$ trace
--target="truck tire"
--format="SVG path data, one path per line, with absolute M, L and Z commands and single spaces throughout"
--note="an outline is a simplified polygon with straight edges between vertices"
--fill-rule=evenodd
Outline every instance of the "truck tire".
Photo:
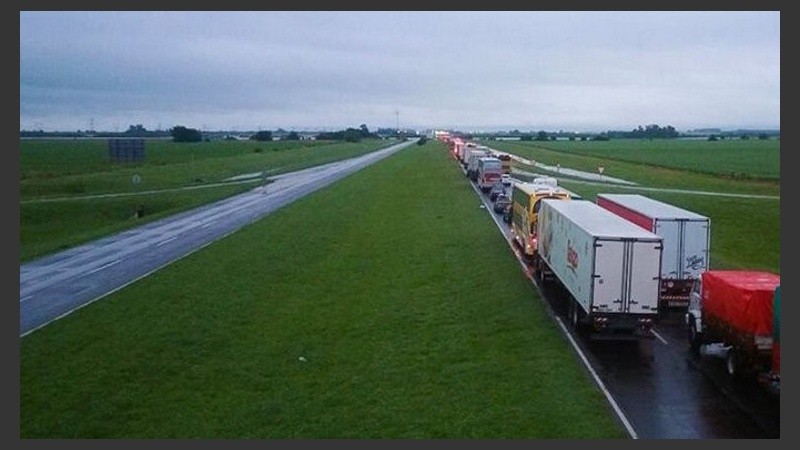
M 689 319 L 688 330 L 688 338 L 690 346 L 690 350 L 695 354 L 698 354 L 700 349 L 701 343 L 701 337 L 696 328 L 696 319 L 691 315 Z
M 576 300 L 574 298 L 570 298 L 569 313 L 569 319 L 572 326 L 578 333 L 583 331 L 581 320 L 579 307 Z
M 741 371 L 740 356 L 735 348 L 731 348 L 727 353 L 725 360 L 725 367 L 726 371 L 730 377 L 737 378 L 741 375 Z
M 541 286 L 544 286 L 546 283 L 545 265 L 541 258 L 537 257 L 536 260 L 537 273 L 539 280 Z
M 537 253 L 531 257 L 531 266 L 535 273 L 535 277 L 539 282 L 539 286 L 543 286 L 544 282 L 544 278 L 542 268 L 543 270 L 543 265 L 541 259 Z

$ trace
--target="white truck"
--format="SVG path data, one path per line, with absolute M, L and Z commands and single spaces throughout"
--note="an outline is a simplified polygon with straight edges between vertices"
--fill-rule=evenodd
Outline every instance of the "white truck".
M 541 283 L 555 278 L 567 294 L 569 320 L 577 330 L 590 330 L 592 338 L 627 339 L 654 338 L 651 329 L 658 314 L 659 285 L 662 238 L 637 226 L 589 201 L 583 200 L 564 201 L 543 199 L 539 210 L 538 225 L 538 255 L 534 260 Z
M 477 144 L 470 142 L 466 142 L 462 148 L 460 160 L 461 164 L 466 169 L 469 159 L 470 155 L 472 151 L 477 150 Z
M 597 194 L 596 204 L 663 238 L 661 268 L 660 307 L 687 307 L 693 282 L 708 268 L 711 226 L 709 218 L 687 210 L 637 194 Z
M 535 176 L 532 182 L 535 184 L 538 184 L 547 186 L 558 187 L 558 183 L 556 178 L 551 177 L 547 176 Z
M 473 149 L 468 152 L 469 154 L 466 167 L 466 173 L 467 177 L 473 181 L 477 181 L 478 162 L 480 158 L 488 156 L 488 151 L 477 149 Z
M 477 169 L 475 177 L 478 188 L 484 192 L 488 192 L 496 182 L 500 182 L 502 175 L 502 163 L 498 158 L 490 157 L 482 157 L 478 159 Z

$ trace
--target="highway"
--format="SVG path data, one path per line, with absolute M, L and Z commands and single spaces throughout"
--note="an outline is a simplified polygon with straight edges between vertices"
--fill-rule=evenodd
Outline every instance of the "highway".
M 523 260 L 522 255 L 513 243 L 510 229 L 498 213 L 493 213 L 491 199 L 465 177 L 465 181 L 472 187 L 520 263 L 521 269 L 542 295 L 551 316 L 574 346 L 580 359 L 586 358 L 587 370 L 593 375 L 601 390 L 606 390 L 609 403 L 632 437 L 644 439 L 776 438 L 780 438 L 780 405 L 779 396 L 769 393 L 753 380 L 731 380 L 724 371 L 722 359 L 707 355 L 693 356 L 690 351 L 682 312 L 677 310 L 661 313 L 652 338 L 639 341 L 602 341 L 592 340 L 568 326 L 567 301 L 563 293 L 553 286 L 541 286 Z
M 585 361 L 587 370 L 607 396 L 611 408 L 632 437 L 648 439 L 673 438 L 780 438 L 780 397 L 768 393 L 755 383 L 739 382 L 727 378 L 721 360 L 710 356 L 694 356 L 689 352 L 681 312 L 675 311 L 663 314 L 655 328 L 653 339 L 637 342 L 592 341 L 566 326 L 566 303 L 558 290 L 538 285 L 511 242 L 510 230 L 492 210 L 489 199 L 464 178 L 476 194 L 520 261 L 521 269 L 540 291 L 552 318 L 576 350 L 576 360 Z M 412 140 L 360 157 L 272 177 L 273 183 L 212 204 L 46 257 L 20 266 L 20 337 L 30 333 L 116 291 L 314 191 L 330 184 L 416 142 Z
M 417 142 L 409 140 L 362 156 L 271 177 L 274 182 L 217 202 L 30 262 L 20 266 L 20 336 L 24 336 L 78 309 L 98 300 L 228 235 L 307 194 L 326 186 Z

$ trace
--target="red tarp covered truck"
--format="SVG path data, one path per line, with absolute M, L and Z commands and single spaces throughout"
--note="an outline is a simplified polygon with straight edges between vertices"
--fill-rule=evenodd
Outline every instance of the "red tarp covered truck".
M 696 351 L 703 345 L 712 344 L 721 344 L 725 349 L 726 369 L 731 376 L 747 373 L 760 374 L 772 372 L 774 327 L 774 302 L 776 291 L 780 284 L 780 276 L 769 272 L 753 271 L 740 271 L 710 270 L 702 273 L 701 277 L 696 281 L 691 294 L 686 320 L 691 348 Z

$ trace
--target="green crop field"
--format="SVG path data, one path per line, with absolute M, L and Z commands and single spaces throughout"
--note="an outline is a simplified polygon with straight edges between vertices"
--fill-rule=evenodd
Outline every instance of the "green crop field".
M 99 301 L 20 339 L 20 437 L 30 438 L 624 438 L 626 434 L 553 321 L 504 240 L 442 145 L 433 141 L 423 146 L 414 146 L 311 195 Z
M 51 197 L 132 192 L 139 190 L 165 189 L 219 182 L 237 175 L 265 171 L 273 175 L 360 155 L 389 145 L 392 141 L 366 140 L 356 143 L 343 143 L 307 141 L 271 142 L 243 141 L 221 141 L 190 143 L 178 143 L 160 140 L 146 140 L 145 161 L 141 163 L 110 163 L 106 141 L 82 140 L 20 140 L 20 198 L 24 201 Z M 139 175 L 140 183 L 136 186 L 132 181 L 134 175 Z
M 508 148 L 510 152 L 514 153 L 513 149 L 543 149 L 560 153 L 592 157 L 601 160 L 623 161 L 706 174 L 721 175 L 732 178 L 760 179 L 776 181 L 780 179 L 780 140 L 775 139 L 763 140 L 734 140 L 712 141 L 661 139 L 651 140 L 617 139 L 608 141 L 573 141 L 489 142 L 490 146 L 500 149 Z M 594 171 L 597 166 L 583 168 Z
M 220 186 L 215 185 L 229 177 L 263 171 L 273 175 L 360 155 L 390 145 L 392 141 L 370 140 L 355 143 L 341 143 L 306 141 L 283 142 L 227 141 L 191 143 L 176 143 L 168 141 L 147 141 L 145 163 L 114 164 L 109 162 L 106 142 L 89 140 L 20 140 L 20 261 L 23 262 L 195 207 L 251 189 L 262 181 L 257 177 L 248 181 Z M 146 216 L 135 219 L 134 212 L 141 204 Z M 119 197 L 95 198 L 91 196 L 125 194 Z M 138 175 L 140 182 L 133 184 L 133 175 Z M 180 190 L 187 187 L 198 189 Z

